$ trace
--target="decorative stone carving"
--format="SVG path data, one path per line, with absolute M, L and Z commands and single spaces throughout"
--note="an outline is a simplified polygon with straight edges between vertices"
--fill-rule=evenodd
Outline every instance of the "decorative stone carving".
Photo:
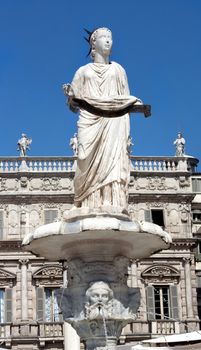
M 12 287 L 16 279 L 16 277 L 13 273 L 6 271 L 2 269 L 0 269 L 0 286 L 7 287 L 5 286 Z
M 36 272 L 34 273 L 33 278 L 35 281 L 35 283 L 37 286 L 42 285 L 60 285 L 60 286 L 62 285 L 63 277 L 63 268 L 57 265 L 53 265 L 55 266 L 47 266 L 40 269 Z
M 26 176 L 22 176 L 20 179 L 20 184 L 22 188 L 23 188 L 27 187 L 28 183 L 28 178 Z
M 30 191 L 39 190 L 41 189 L 42 181 L 42 179 L 38 178 L 30 178 L 30 185 L 29 189 Z
M 158 201 L 159 202 L 147 202 L 146 205 L 147 209 L 156 208 L 163 208 L 167 210 L 169 209 L 169 204 L 167 203 L 162 202 Z
M 61 190 L 62 188 L 62 186 L 60 184 L 60 178 L 56 177 L 52 177 L 50 178 L 43 178 L 42 184 L 41 186 L 41 190 L 49 191 L 51 190 L 55 191 L 57 190 Z
M 171 227 L 171 231 L 172 233 L 176 233 L 179 232 L 180 229 L 179 224 L 179 215 L 178 210 L 174 209 L 171 209 L 169 215 L 169 222 Z
M 0 178 L 0 193 L 2 191 L 6 191 L 6 179 L 4 178 Z
M 5 213 L 7 218 L 8 218 L 9 212 L 9 206 L 6 204 L 0 203 L 0 209 L 5 211 L 3 212 Z
M 126 309 L 122 303 L 114 298 L 114 294 L 112 290 L 107 283 L 102 281 L 98 281 L 93 283 L 87 290 L 85 294 L 86 301 L 85 306 L 85 318 L 90 320 L 97 319 L 119 319 L 123 318 L 124 319 L 129 318 L 134 320 L 136 318 L 136 314 L 133 313 L 129 305 Z M 136 309 L 137 303 L 136 305 L 136 298 L 135 301 L 131 300 L 130 304 L 135 304 L 133 305 Z
M 132 186 L 133 188 L 137 180 L 137 177 L 136 177 L 132 175 L 130 177 L 129 185 L 130 189 Z
M 149 267 L 142 272 L 142 277 L 145 281 L 147 283 L 153 283 L 158 282 L 162 280 L 164 282 L 169 282 L 178 281 L 180 277 L 180 272 L 176 269 L 170 266 L 166 265 L 154 265 L 150 267 Z
M 11 178 L 7 179 L 6 183 L 6 187 L 5 190 L 8 191 L 17 191 L 18 189 L 18 179 L 14 178 L 12 178 L 14 179 Z
M 39 211 L 35 209 L 31 210 L 30 213 L 29 218 L 30 226 L 35 228 L 39 226 L 41 220 L 40 219 L 41 216 Z
M 166 178 L 164 177 L 149 177 L 148 180 L 148 184 L 147 189 L 152 191 L 154 190 L 158 190 L 162 191 L 167 189 L 167 187 L 165 185 Z
M 182 202 L 179 206 L 179 209 L 181 217 L 181 221 L 185 223 L 188 222 L 188 221 L 190 217 L 190 208 L 189 204 L 183 203 Z
M 148 177 L 136 177 L 134 181 L 129 185 L 134 187 L 135 182 L 136 183 L 136 187 L 135 187 L 137 191 L 141 190 L 152 191 L 165 191 L 169 190 L 172 191 L 176 191 L 177 189 L 177 182 L 175 178 L 169 178 L 157 176 L 152 176 Z
M 144 177 L 140 178 L 136 177 L 136 181 L 135 179 L 136 185 L 136 190 L 147 190 L 147 186 L 148 178 L 142 178 Z
M 64 178 L 56 177 L 47 177 L 43 178 L 31 178 L 30 181 L 30 191 L 46 191 L 44 192 L 51 191 L 67 191 L 65 190 L 72 192 L 73 190 L 73 179 L 72 179 L 68 177 Z
M 9 212 L 8 220 L 9 226 L 9 227 L 14 228 L 18 226 L 19 224 L 18 212 L 17 209 L 11 209 Z
M 27 265 L 29 263 L 29 259 L 25 259 L 27 258 L 23 259 L 19 259 L 19 263 L 22 265 Z
M 85 338 L 88 343 L 93 341 L 95 335 L 101 343 L 105 343 L 105 337 L 111 337 L 115 338 L 120 336 L 122 328 L 128 323 L 136 319 L 136 315 L 140 300 L 140 293 L 138 288 L 129 288 L 126 284 L 128 269 L 129 259 L 120 256 L 115 258 L 114 262 L 91 262 L 85 263 L 79 259 L 74 259 L 69 262 L 68 269 L 68 289 L 58 289 L 57 294 L 58 302 L 61 307 L 63 316 L 77 331 L 81 338 Z
M 68 190 L 66 191 L 72 192 L 73 190 L 73 179 L 68 177 L 69 178 L 62 178 L 60 182 L 61 185 L 63 190 Z
M 190 185 L 190 177 L 184 176 L 180 176 L 179 179 L 179 186 L 182 188 L 191 186 Z

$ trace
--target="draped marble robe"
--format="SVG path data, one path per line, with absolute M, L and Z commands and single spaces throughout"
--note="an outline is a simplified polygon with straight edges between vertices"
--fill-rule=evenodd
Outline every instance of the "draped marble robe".
M 102 205 L 110 205 L 124 209 L 127 207 L 127 201 L 129 177 L 130 172 L 129 167 L 128 140 L 130 128 L 128 113 L 119 117 L 113 116 L 113 111 L 117 111 L 126 107 L 136 102 L 137 98 L 130 96 L 126 74 L 123 68 L 115 62 L 108 64 L 90 63 L 78 69 L 71 84 L 71 88 L 75 97 L 86 101 L 93 106 L 102 110 L 101 115 L 93 114 L 80 107 L 80 114 L 78 123 L 78 156 L 77 167 L 74 181 L 75 197 L 74 201 L 77 208 L 82 206 L 92 208 L 100 207 Z M 111 111 L 111 115 L 104 116 L 104 110 Z

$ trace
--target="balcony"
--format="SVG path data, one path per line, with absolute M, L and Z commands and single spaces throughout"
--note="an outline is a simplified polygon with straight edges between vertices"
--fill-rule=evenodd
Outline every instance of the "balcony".
M 0 173 L 14 173 L 19 172 L 44 173 L 48 172 L 52 173 L 63 172 L 74 172 L 76 167 L 76 157 L 55 157 L 49 156 L 51 157 L 0 157 Z M 131 163 L 131 171 L 136 172 L 194 172 L 199 161 L 195 158 L 189 157 L 170 157 L 132 156 L 130 157 Z
M 150 333 L 153 335 L 164 335 L 179 334 L 180 332 L 180 327 L 179 322 L 170 320 L 159 320 L 155 321 L 152 321 L 149 323 L 150 327 Z
M 20 343 L 20 341 L 34 340 L 39 342 L 40 346 L 44 346 L 46 342 L 63 342 L 64 338 L 63 329 L 63 323 L 53 323 L 49 322 L 43 323 L 35 323 L 31 321 L 27 324 L 23 323 L 14 324 L 16 323 L 9 324 L 1 323 L 0 326 L 0 338 L 2 343 L 5 343 L 6 346 L 11 346 L 11 343 L 16 343 L 14 342 Z

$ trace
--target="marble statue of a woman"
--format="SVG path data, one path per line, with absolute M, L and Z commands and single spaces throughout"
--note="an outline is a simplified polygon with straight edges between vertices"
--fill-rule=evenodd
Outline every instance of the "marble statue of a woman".
M 112 34 L 110 30 L 106 28 L 99 28 L 91 33 L 88 40 L 91 48 L 91 56 L 93 62 L 79 68 L 76 73 L 71 84 L 64 84 L 64 94 L 68 96 L 68 105 L 75 112 L 79 109 L 78 134 L 78 152 L 77 167 L 74 182 L 75 196 L 74 201 L 75 207 L 100 208 L 112 207 L 113 211 L 120 213 L 127 211 L 127 205 L 129 174 L 129 156 L 128 152 L 129 132 L 129 117 L 128 108 L 134 104 L 143 104 L 140 100 L 133 96 L 130 96 L 126 73 L 122 67 L 117 63 L 109 60 L 112 46 Z

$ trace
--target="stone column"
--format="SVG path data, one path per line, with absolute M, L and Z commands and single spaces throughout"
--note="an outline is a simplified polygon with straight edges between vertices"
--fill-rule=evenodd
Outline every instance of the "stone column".
M 192 293 L 191 276 L 191 259 L 189 258 L 185 258 L 183 259 L 184 261 L 185 279 L 186 295 L 186 300 L 187 318 L 193 319 L 192 318 L 194 317 L 193 313 L 192 300 Z
M 131 267 L 131 287 L 137 288 L 138 286 L 137 268 L 137 266 L 138 260 L 133 260 Z
M 64 321 L 64 350 L 80 350 L 80 338 L 77 333 L 71 325 Z M 67 281 L 68 283 L 67 274 L 67 270 L 65 269 L 63 273 L 63 287 L 66 288 L 67 288 Z
M 18 261 L 21 263 L 21 320 L 23 321 L 27 321 L 28 319 L 28 301 L 27 284 L 27 265 L 29 260 L 27 259 L 22 259 Z

